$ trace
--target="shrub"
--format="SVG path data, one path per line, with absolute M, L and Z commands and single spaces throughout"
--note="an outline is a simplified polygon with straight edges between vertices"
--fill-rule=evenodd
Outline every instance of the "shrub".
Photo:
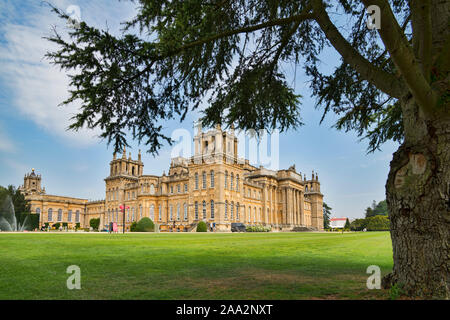
M 386 216 L 379 215 L 367 218 L 366 219 L 367 225 L 366 227 L 368 231 L 388 231 L 390 228 L 390 222 L 388 217 Z
M 144 217 L 138 222 L 137 222 L 135 230 L 137 232 L 153 232 L 155 227 L 153 222 L 150 218 L 146 217 Z
M 207 226 L 205 222 L 204 221 L 200 221 L 197 226 L 196 232 L 207 232 Z
M 75 230 L 81 229 L 80 228 L 80 223 L 79 222 L 75 224 Z
M 93 230 L 97 230 L 97 232 L 100 224 L 100 218 L 92 218 L 89 223 Z
M 266 226 L 268 227 L 257 225 L 255 226 L 247 226 L 246 228 L 246 232 L 269 232 L 271 231 L 271 227 Z
M 130 226 L 130 232 L 137 232 L 137 222 L 135 221 L 133 221 Z
M 60 225 L 60 223 L 58 222 L 54 224 L 53 223 L 52 228 L 59 229 Z

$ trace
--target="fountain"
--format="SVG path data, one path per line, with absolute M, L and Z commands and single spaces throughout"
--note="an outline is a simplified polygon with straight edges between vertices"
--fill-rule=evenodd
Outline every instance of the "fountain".
M 28 215 L 22 223 L 18 223 L 16 217 L 13 203 L 11 198 L 8 194 L 3 201 L 0 210 L 0 231 L 25 231 L 27 225 Z

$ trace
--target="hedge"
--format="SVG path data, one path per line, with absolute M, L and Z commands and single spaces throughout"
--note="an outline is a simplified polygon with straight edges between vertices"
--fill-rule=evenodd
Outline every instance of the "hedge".
M 200 221 L 197 226 L 196 232 L 207 232 L 207 226 L 205 222 L 204 221 Z

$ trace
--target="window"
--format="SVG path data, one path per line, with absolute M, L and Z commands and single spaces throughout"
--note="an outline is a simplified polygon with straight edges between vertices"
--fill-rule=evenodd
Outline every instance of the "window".
M 108 212 L 106 218 L 106 223 L 109 223 L 111 218 L 110 217 L 110 209 L 108 209 Z
M 127 209 L 127 222 L 131 221 L 130 220 L 130 216 L 129 209 Z
M 236 175 L 236 191 L 239 192 L 239 175 Z
M 186 203 L 184 205 L 184 220 L 188 220 L 188 207 Z
M 214 200 L 211 200 L 210 203 L 210 218 L 213 219 L 215 218 L 214 205 Z
M 233 220 L 234 214 L 234 202 L 231 202 L 230 211 L 230 220 Z
M 256 216 L 256 207 L 254 207 L 254 212 L 253 221 L 256 222 L 257 221 Z
M 158 212 L 158 218 L 160 222 L 162 219 L 162 207 L 163 206 L 159 205 Z
M 224 188 L 227 189 L 228 187 L 228 171 L 225 171 L 225 179 Z
M 179 222 L 180 218 L 180 204 L 177 204 L 177 219 Z
M 154 221 L 154 206 L 153 203 L 150 207 L 150 211 L 149 215 L 151 220 Z
M 239 203 L 237 203 L 236 206 L 236 220 L 239 220 Z
M 130 197 L 130 192 L 127 192 L 127 198 L 129 201 Z
M 262 212 L 262 210 L 260 207 L 259 209 L 258 222 L 261 222 L 262 213 L 261 215 Z
M 188 184 L 186 184 L 188 183 L 184 184 L 184 192 L 188 192 Z
M 135 199 L 135 192 L 133 190 L 132 195 L 132 199 Z
M 213 188 L 215 183 L 214 178 L 215 178 L 214 176 L 214 172 L 215 171 L 211 170 L 210 175 L 210 187 Z
M 230 185 L 230 189 L 233 190 L 234 186 L 234 175 L 235 174 L 231 173 Z
M 172 195 L 173 193 L 173 186 L 170 186 L 170 191 Z
M 80 214 L 79 210 L 76 210 L 75 218 L 75 222 L 78 223 L 80 222 Z
M 150 187 L 150 193 L 152 196 L 155 192 L 155 188 L 153 184 L 151 184 Z
M 248 211 L 248 222 L 251 222 L 251 209 L 249 206 Z
M 133 206 L 132 211 L 132 221 L 135 221 L 135 209 Z
M 199 202 L 195 201 L 195 220 L 198 220 L 198 203 Z
M 115 222 L 118 222 L 119 220 L 118 211 L 117 207 L 115 210 L 116 214 Z
M 206 173 L 207 172 L 203 171 L 202 176 L 202 188 L 205 189 L 206 189 L 207 182 L 206 179 L 207 181 Z
M 181 193 L 181 187 L 178 183 L 177 188 L 177 193 Z
M 48 221 L 52 221 L 52 209 L 50 209 L 52 208 L 48 209 Z
M 139 208 L 139 220 L 142 219 L 142 205 L 140 205 Z
M 144 193 L 144 185 L 141 185 L 141 193 Z
M 202 203 L 202 207 L 203 219 L 206 219 L 206 203 L 205 199 Z
M 198 173 L 195 173 L 195 190 L 198 190 L 199 186 L 199 182 L 198 180 L 199 176 L 198 178 Z
M 225 204 L 225 220 L 229 219 L 228 218 L 228 202 L 226 199 Z
M 56 221 L 62 221 L 62 209 L 58 209 L 58 214 L 57 218 L 58 220 Z
M 41 211 L 40 208 L 36 208 L 36 214 L 40 214 Z
M 169 208 L 170 216 L 170 220 L 173 220 L 173 207 L 171 204 Z

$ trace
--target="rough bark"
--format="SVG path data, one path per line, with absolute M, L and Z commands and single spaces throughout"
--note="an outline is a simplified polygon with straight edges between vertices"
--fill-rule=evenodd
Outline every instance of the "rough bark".
M 415 296 L 450 299 L 450 248 L 449 243 L 450 229 L 450 118 L 447 111 L 431 119 L 426 119 L 412 99 L 402 101 L 405 130 L 405 141 L 394 155 L 390 165 L 390 171 L 386 187 L 387 202 L 390 212 L 392 242 L 394 263 L 393 272 L 382 279 L 385 289 L 397 283 L 407 295 Z

